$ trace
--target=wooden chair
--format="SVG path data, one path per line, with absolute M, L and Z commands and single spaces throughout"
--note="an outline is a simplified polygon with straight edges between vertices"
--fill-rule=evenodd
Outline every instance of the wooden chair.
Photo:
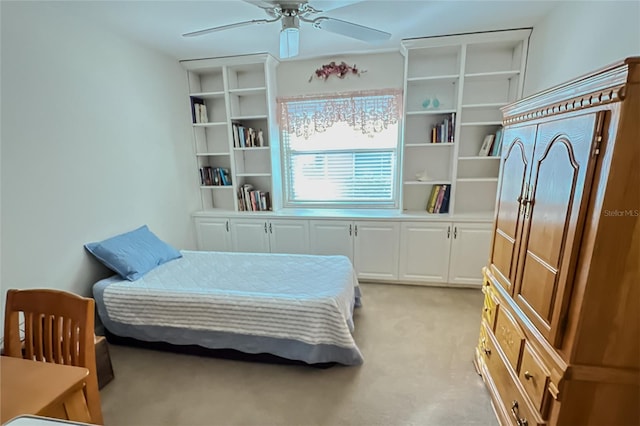
M 43 289 L 25 290 L 10 289 L 7 293 L 5 312 L 4 352 L 6 356 L 18 357 L 38 361 L 83 367 L 89 370 L 84 391 L 92 422 L 98 424 L 103 424 L 103 420 L 97 378 L 96 360 L 94 336 L 94 300 L 63 291 Z M 24 320 L 24 341 L 20 335 L 20 312 Z

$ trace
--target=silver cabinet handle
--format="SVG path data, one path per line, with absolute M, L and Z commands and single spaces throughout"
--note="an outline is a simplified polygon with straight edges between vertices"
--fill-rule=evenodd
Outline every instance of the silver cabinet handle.
M 457 227 L 454 227 L 454 239 L 458 238 L 457 237 Z
M 265 222 L 264 225 L 264 232 L 267 233 L 268 233 L 267 226 L 267 222 Z
M 269 223 L 269 233 L 273 234 L 271 233 L 273 233 L 272 230 L 272 225 L 273 224 Z
M 356 224 L 355 226 L 355 234 L 356 238 L 358 234 L 358 229 Z
M 452 227 L 448 226 L 447 231 L 447 236 L 448 240 L 450 237 L 450 233 L 451 229 L 450 228 Z
M 349 234 L 351 237 L 352 233 L 352 226 L 350 223 L 349 228 Z
M 226 224 L 226 231 L 229 232 L 229 222 L 227 219 Z

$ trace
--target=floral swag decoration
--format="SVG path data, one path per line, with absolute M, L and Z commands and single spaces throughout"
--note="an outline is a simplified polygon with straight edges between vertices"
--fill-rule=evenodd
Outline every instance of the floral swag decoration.
M 344 93 L 327 96 L 297 97 L 278 98 L 278 119 L 281 130 L 293 135 L 307 139 L 312 135 L 318 132 L 323 132 L 338 122 L 346 122 L 355 130 L 367 135 L 380 132 L 399 121 L 402 115 L 402 91 L 398 89 L 386 89 L 373 91 Z
M 310 77 L 308 81 L 311 82 L 314 76 L 322 80 L 326 81 L 331 75 L 335 75 L 341 79 L 350 74 L 361 76 L 359 75 L 366 72 L 366 70 L 361 70 L 356 67 L 356 65 L 350 66 L 343 61 L 339 64 L 335 64 L 337 63 L 333 61 L 328 64 L 322 65 L 321 68 L 316 69 L 314 73 Z

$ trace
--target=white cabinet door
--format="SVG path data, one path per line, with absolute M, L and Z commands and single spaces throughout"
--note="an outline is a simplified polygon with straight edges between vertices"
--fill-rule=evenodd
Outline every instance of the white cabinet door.
M 398 277 L 399 226 L 398 222 L 384 221 L 360 221 L 354 223 L 354 254 L 355 260 L 354 265 L 360 279 L 388 280 L 395 281 Z
M 232 249 L 229 224 L 229 219 L 225 218 L 195 218 L 195 224 L 198 249 L 204 251 L 231 251 Z
M 232 219 L 230 222 L 233 250 L 237 252 L 243 252 L 266 253 L 270 252 L 269 243 L 269 238 L 267 221 L 258 219 Z
M 449 272 L 449 282 L 455 284 L 482 284 L 482 267 L 488 265 L 489 252 L 492 236 L 492 226 L 489 224 L 477 223 L 453 223 L 453 235 L 451 250 L 451 256 Z
M 343 255 L 348 257 L 354 263 L 353 250 L 353 222 L 349 221 L 309 220 L 310 232 L 310 251 L 312 254 L 325 255 Z
M 448 278 L 449 260 L 450 247 L 451 243 L 452 224 L 445 222 L 440 223 L 418 222 L 406 222 L 401 224 L 399 275 L 400 281 L 440 283 L 446 283 Z
M 309 254 L 309 229 L 307 220 L 293 220 L 279 219 L 277 220 L 271 220 L 268 225 L 270 244 L 270 252 L 275 253 L 302 254 Z

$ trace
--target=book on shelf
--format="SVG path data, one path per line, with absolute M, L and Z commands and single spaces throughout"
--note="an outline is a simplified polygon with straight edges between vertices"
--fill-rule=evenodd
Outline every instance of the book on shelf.
M 434 185 L 432 189 L 427 207 L 427 213 L 448 213 L 450 193 L 451 185 L 445 184 L 440 185 Z
M 449 211 L 449 203 L 450 197 L 451 185 L 445 185 L 445 189 L 442 201 L 439 209 L 437 213 L 448 213 Z
M 254 189 L 253 185 L 249 184 L 243 184 L 238 190 L 238 205 L 240 211 L 267 211 L 271 209 L 269 192 L 262 191 Z
M 199 115 L 200 123 L 208 123 L 208 117 L 206 104 L 201 104 L 197 105 L 199 108 Z
M 493 144 L 495 138 L 495 134 L 490 134 L 486 135 L 483 141 L 480 149 L 478 155 L 482 157 L 487 156 L 491 153 L 492 144 Z
M 493 156 L 501 156 L 502 145 L 503 137 L 503 129 L 502 127 L 496 131 L 495 137 L 491 151 L 490 155 Z
M 264 136 L 262 129 L 257 130 L 251 127 L 244 126 L 243 124 L 237 123 L 232 123 L 233 138 L 234 148 L 262 147 L 265 146 Z
M 446 191 L 446 185 L 441 185 L 440 189 L 439 189 L 433 213 L 439 213 L 442 205 L 443 197 L 444 199 L 444 194 Z
M 263 147 L 265 146 L 264 142 L 264 138 L 262 129 L 259 129 L 257 133 L 257 142 L 259 147 Z
M 438 196 L 438 200 L 435 208 L 434 213 L 448 213 L 448 202 L 449 198 L 447 194 L 450 191 L 451 185 L 442 185 L 439 192 Z
M 205 166 L 200 168 L 201 184 L 205 186 L 229 186 L 232 184 L 231 182 L 229 170 L 225 168 L 213 167 L 209 166 Z
M 247 135 L 248 145 L 250 147 L 252 147 L 256 146 L 256 140 L 255 142 L 256 133 L 254 129 L 250 127 L 249 127 L 246 129 L 247 133 L 246 137 Z
M 430 196 L 429 195 L 429 200 L 427 204 L 427 209 L 426 209 L 428 213 L 434 213 L 435 207 L 440 189 L 441 185 L 433 185 Z
M 261 192 L 260 197 L 260 203 L 262 210 L 269 210 L 269 196 L 268 192 Z
M 431 127 L 431 143 L 454 143 L 455 123 L 455 113 L 451 113 L 446 115 L 444 119 Z
M 202 123 L 207 121 L 202 121 L 203 117 L 202 110 L 203 106 L 206 111 L 206 107 L 204 99 L 196 97 L 191 97 L 192 122 L 197 124 L 198 123 Z M 204 117 L 206 117 L 206 113 L 205 111 Z
M 232 184 L 229 170 L 225 168 L 218 168 L 218 171 L 220 175 L 220 180 L 222 185 L 225 186 L 229 186 Z
M 238 126 L 239 140 L 239 148 L 243 148 L 246 147 L 245 131 L 245 127 L 244 126 L 239 124 Z
M 238 148 L 240 147 L 239 130 L 239 125 L 236 123 L 232 123 L 233 143 L 234 148 Z

